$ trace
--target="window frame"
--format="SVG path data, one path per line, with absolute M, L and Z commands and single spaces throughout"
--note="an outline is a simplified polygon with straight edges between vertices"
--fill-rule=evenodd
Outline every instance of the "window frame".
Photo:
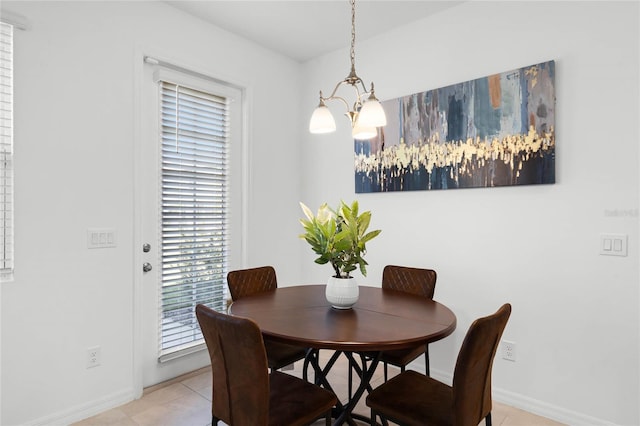
M 15 125 L 14 116 L 14 45 L 15 29 L 21 27 L 3 18 L 0 22 L 0 128 L 0 258 L 0 280 L 7 281 L 13 280 L 15 255 L 14 236 L 14 132 Z
M 244 125 L 245 120 L 244 101 L 245 94 L 243 89 L 230 83 L 222 81 L 190 71 L 164 64 L 158 64 L 157 68 L 153 74 L 154 81 L 158 86 L 158 114 L 161 114 L 162 95 L 160 82 L 164 81 L 183 86 L 203 92 L 209 92 L 217 96 L 223 96 L 229 99 L 229 124 L 230 128 L 229 145 L 227 152 L 228 170 L 227 209 L 229 217 L 229 229 L 227 235 L 227 257 L 223 272 L 224 279 L 222 283 L 223 299 L 227 299 L 226 273 L 229 269 L 229 264 L 235 264 L 242 247 L 234 247 L 231 243 L 231 235 L 235 241 L 241 241 L 238 235 L 242 221 L 243 199 L 237 195 L 245 191 L 237 190 L 243 186 L 243 169 L 241 161 L 244 143 Z M 159 337 L 158 342 L 158 362 L 165 362 L 206 348 L 202 338 L 183 345 L 168 349 L 162 349 L 162 276 L 158 278 L 159 311 L 158 316 Z M 158 162 L 158 172 L 159 188 L 162 188 L 162 133 L 160 116 L 158 135 Z M 157 247 L 162 247 L 162 229 L 158 233 L 159 240 Z M 162 248 L 158 252 L 158 265 L 162 265 Z M 226 302 L 220 306 L 226 309 Z

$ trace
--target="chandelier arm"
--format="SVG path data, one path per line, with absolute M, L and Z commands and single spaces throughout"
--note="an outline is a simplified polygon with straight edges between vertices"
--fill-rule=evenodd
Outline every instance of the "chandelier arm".
M 353 106 L 353 111 L 357 113 L 359 111 L 363 104 L 365 99 L 364 98 L 367 94 L 366 92 L 361 94 L 359 89 L 357 85 L 352 85 L 356 95 L 356 99 Z M 364 83 L 363 86 L 364 88 Z
M 336 98 L 340 98 L 336 94 L 339 88 L 343 85 L 349 85 L 353 87 L 356 92 L 357 96 L 359 100 L 366 96 L 370 95 L 372 91 L 368 91 L 364 83 L 360 78 L 356 76 L 357 81 L 353 81 L 348 78 L 338 83 L 328 97 L 322 97 L 323 100 L 328 100 Z M 357 83 L 361 83 L 360 84 L 362 88 L 362 92 L 361 93 Z
M 322 97 L 321 99 L 325 101 L 336 99 L 341 100 L 345 105 L 347 109 L 348 111 L 349 109 L 349 105 L 347 101 L 343 98 L 339 96 L 335 96 L 338 90 L 342 85 L 346 84 L 350 84 L 347 80 L 343 80 L 336 85 L 330 96 L 326 97 Z
M 348 84 L 352 86 L 356 94 L 356 100 L 354 103 L 353 109 L 356 113 L 364 102 L 366 97 L 371 93 L 366 91 L 361 92 L 357 86 L 343 81 L 338 84 L 330 96 L 326 97 L 321 97 L 322 101 L 339 100 L 343 103 L 348 111 L 352 110 L 347 100 L 342 97 L 336 95 L 338 88 L 344 84 Z M 362 84 L 364 90 L 364 84 Z
M 358 96 L 360 97 L 362 96 L 369 95 L 371 92 L 367 90 L 367 89 L 364 83 L 360 78 L 359 81 L 360 85 L 361 83 L 362 88 L 362 92 L 361 95 L 357 87 L 357 86 L 354 85 L 354 86 L 358 92 Z
M 321 101 L 325 101 L 338 100 L 342 102 L 345 107 L 347 112 L 345 113 L 350 119 L 353 125 L 358 112 L 362 106 L 365 101 L 365 97 L 371 93 L 366 90 L 364 84 L 360 79 L 359 81 L 363 88 L 363 92 L 361 93 L 357 85 L 347 81 L 347 79 L 337 84 L 337 85 L 330 96 L 326 97 L 321 97 Z M 350 106 L 348 101 L 344 98 L 340 96 L 336 96 L 337 91 L 339 87 L 346 84 L 352 86 L 356 94 L 356 100 L 354 103 L 353 107 Z
M 343 98 L 339 96 L 330 96 L 332 97 L 324 98 L 322 99 L 325 101 L 338 100 L 342 102 L 345 106 L 348 112 L 350 109 L 350 107 L 348 102 Z

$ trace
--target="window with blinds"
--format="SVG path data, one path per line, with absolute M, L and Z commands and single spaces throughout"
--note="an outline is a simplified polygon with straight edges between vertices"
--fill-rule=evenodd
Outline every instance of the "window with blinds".
M 13 26 L 0 21 L 0 274 L 5 277 L 13 272 L 14 262 L 13 237 Z
M 229 130 L 229 100 L 225 97 L 161 80 L 161 143 L 162 147 L 161 186 L 161 292 L 160 357 L 181 352 L 204 342 L 195 315 L 195 305 L 202 303 L 219 311 L 226 310 L 226 278 L 228 243 L 228 164 Z

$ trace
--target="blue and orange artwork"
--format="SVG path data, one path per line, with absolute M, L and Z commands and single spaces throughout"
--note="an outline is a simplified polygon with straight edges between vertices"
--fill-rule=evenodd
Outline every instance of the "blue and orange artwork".
M 387 126 L 378 129 L 378 135 L 370 140 L 355 140 L 355 193 L 489 187 L 555 183 L 555 62 L 549 61 L 515 70 L 382 102 L 388 121 Z

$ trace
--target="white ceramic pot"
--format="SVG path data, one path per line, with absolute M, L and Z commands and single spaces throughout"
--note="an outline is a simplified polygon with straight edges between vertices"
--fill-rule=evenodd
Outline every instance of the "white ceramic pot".
M 338 278 L 331 276 L 328 280 L 325 293 L 327 301 L 331 304 L 333 308 L 340 309 L 350 309 L 357 302 L 359 295 L 358 285 L 355 278 Z

